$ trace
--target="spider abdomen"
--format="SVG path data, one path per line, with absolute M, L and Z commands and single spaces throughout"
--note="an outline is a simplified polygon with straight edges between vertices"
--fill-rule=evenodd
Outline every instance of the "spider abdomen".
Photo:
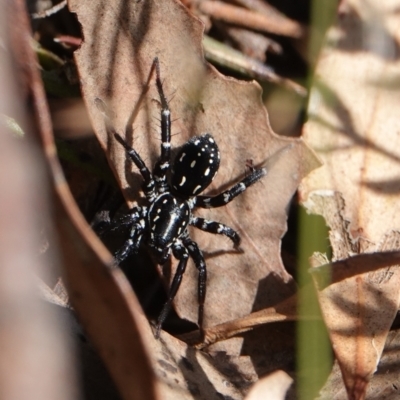
M 208 187 L 214 178 L 218 170 L 220 162 L 220 155 L 218 147 L 215 141 L 209 133 L 203 135 L 191 138 L 180 150 L 176 156 L 172 170 L 171 181 L 172 186 L 178 194 L 184 197 L 189 197 L 194 196 L 200 193 L 207 187 Z
M 149 240 L 149 244 L 157 253 L 161 254 L 165 248 L 169 248 L 173 242 L 181 236 L 185 231 L 189 223 L 190 215 L 190 210 L 186 201 L 179 201 L 169 193 L 164 193 L 159 196 L 149 208 L 148 217 L 148 222 L 150 234 Z

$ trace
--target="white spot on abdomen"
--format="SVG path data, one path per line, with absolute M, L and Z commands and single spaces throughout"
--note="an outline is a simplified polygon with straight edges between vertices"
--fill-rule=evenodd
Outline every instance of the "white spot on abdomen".
M 201 186 L 200 185 L 196 186 L 197 187 L 193 190 L 193 194 L 194 194 L 199 190 L 201 189 Z

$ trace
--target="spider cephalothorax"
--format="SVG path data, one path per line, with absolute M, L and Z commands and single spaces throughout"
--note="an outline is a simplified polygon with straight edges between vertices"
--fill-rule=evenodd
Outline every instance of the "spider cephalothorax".
M 156 72 L 156 83 L 161 103 L 161 155 L 151 173 L 137 152 L 127 144 L 119 134 L 114 134 L 117 141 L 123 145 L 132 161 L 139 170 L 144 180 L 143 190 L 149 203 L 149 207 L 134 207 L 125 219 L 130 227 L 129 238 L 114 256 L 118 264 L 130 254 L 137 251 L 142 240 L 148 244 L 161 264 L 165 263 L 172 253 L 179 263 L 169 291 L 168 299 L 158 319 L 156 331 L 157 337 L 182 280 L 189 256 L 193 259 L 199 273 L 198 288 L 198 301 L 199 305 L 198 318 L 199 327 L 202 333 L 207 272 L 203 255 L 197 244 L 190 238 L 187 227 L 191 225 L 210 233 L 224 235 L 231 239 L 235 246 L 239 246 L 240 238 L 237 232 L 222 223 L 206 220 L 192 214 L 195 207 L 212 208 L 224 206 L 266 174 L 266 170 L 253 168 L 248 176 L 231 188 L 216 196 L 212 197 L 198 195 L 209 186 L 218 171 L 220 160 L 219 148 L 210 133 L 194 137 L 184 144 L 177 154 L 171 170 L 170 155 L 171 123 L 169 106 L 163 91 L 160 75 L 158 59 L 153 62 Z M 167 172 L 172 173 L 168 183 Z

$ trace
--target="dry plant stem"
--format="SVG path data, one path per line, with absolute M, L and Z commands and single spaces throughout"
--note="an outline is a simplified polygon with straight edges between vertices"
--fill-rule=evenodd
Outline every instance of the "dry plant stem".
M 295 294 L 277 305 L 257 312 L 252 313 L 247 316 L 238 319 L 214 326 L 214 327 L 205 329 L 204 334 L 204 340 L 202 343 L 198 343 L 198 332 L 196 331 L 180 336 L 181 339 L 191 344 L 196 344 L 196 348 L 200 349 L 220 341 L 228 339 L 253 329 L 258 326 L 275 322 L 290 321 L 295 321 L 299 320 L 297 313 L 297 295 Z M 302 317 L 302 319 L 313 320 L 320 319 L 320 316 L 310 316 L 306 317 Z
M 400 252 L 396 251 L 387 253 L 365 254 L 359 255 L 351 258 L 309 269 L 313 277 L 318 290 L 322 290 L 328 286 L 353 276 L 364 273 L 371 272 L 384 268 L 400 264 Z M 294 321 L 299 320 L 297 313 L 297 294 L 275 306 L 251 314 L 245 317 L 224 323 L 205 330 L 205 338 L 204 343 L 198 345 L 199 348 L 230 338 L 264 324 L 282 321 Z M 191 343 L 196 337 L 198 332 L 187 334 L 180 338 Z M 319 319 L 319 316 L 310 316 L 305 319 Z M 310 288 L 306 288 L 302 290 L 313 290 Z
M 234 27 L 221 22 L 216 22 L 214 25 L 233 42 L 235 46 L 244 54 L 265 64 L 266 58 L 266 52 L 272 52 L 276 54 L 282 54 L 282 47 L 276 42 L 260 33 L 247 30 L 243 28 Z
M 60 43 L 77 48 L 82 44 L 82 39 L 80 38 L 67 35 L 60 35 L 54 38 L 54 40 L 55 42 Z
M 277 21 L 275 18 L 271 18 L 253 11 L 248 10 L 218 1 L 213 1 L 207 0 L 199 3 L 199 10 L 203 13 L 209 15 L 211 18 L 253 30 L 297 38 L 302 37 L 303 31 L 299 25 L 295 24 L 291 21 L 285 23 L 281 20 Z
M 304 98 L 307 94 L 306 89 L 292 80 L 280 77 L 273 72 L 272 69 L 259 62 L 258 61 L 245 56 L 241 53 L 205 35 L 203 40 L 204 52 L 207 59 L 217 64 L 231 69 L 261 81 L 273 82 L 295 92 Z
M 242 7 L 258 12 L 271 18 L 276 18 L 279 22 L 283 24 L 290 20 L 293 25 L 297 25 L 300 31 L 302 26 L 295 21 L 289 19 L 283 14 L 275 8 L 263 0 L 232 0 L 232 2 Z
M 32 14 L 32 18 L 35 19 L 40 19 L 48 17 L 58 12 L 62 9 L 67 5 L 67 0 L 66 0 L 61 1 L 61 2 L 46 10 L 35 13 Z
M 394 251 L 392 252 L 372 253 L 363 254 L 342 260 L 312 268 L 309 270 L 314 280 L 316 286 L 318 290 L 322 290 L 332 284 L 342 281 L 347 278 L 366 273 L 372 272 L 383 268 L 400 265 L 400 251 Z

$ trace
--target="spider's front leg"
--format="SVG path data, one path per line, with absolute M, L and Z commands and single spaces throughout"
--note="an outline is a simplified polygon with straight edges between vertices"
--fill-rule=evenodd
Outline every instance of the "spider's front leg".
M 259 169 L 255 169 L 251 174 L 246 177 L 240 182 L 233 186 L 233 187 L 214 197 L 204 196 L 196 196 L 194 206 L 204 208 L 215 208 L 223 206 L 227 204 L 243 192 L 249 187 L 258 181 L 267 174 L 267 170 L 264 168 Z
M 153 171 L 159 193 L 162 193 L 168 190 L 167 173 L 170 167 L 170 152 L 171 146 L 170 142 L 171 138 L 171 114 L 167 100 L 163 90 L 160 74 L 160 70 L 158 58 L 156 57 L 153 62 L 156 70 L 156 84 L 160 99 L 161 105 L 161 137 L 162 141 L 161 146 L 161 155 L 155 166 L 154 171 Z
M 114 137 L 125 149 L 130 158 L 139 170 L 143 178 L 144 182 L 143 186 L 143 190 L 146 196 L 149 201 L 153 201 L 155 197 L 155 182 L 153 176 L 138 153 L 131 147 L 127 143 L 118 133 L 114 132 Z

